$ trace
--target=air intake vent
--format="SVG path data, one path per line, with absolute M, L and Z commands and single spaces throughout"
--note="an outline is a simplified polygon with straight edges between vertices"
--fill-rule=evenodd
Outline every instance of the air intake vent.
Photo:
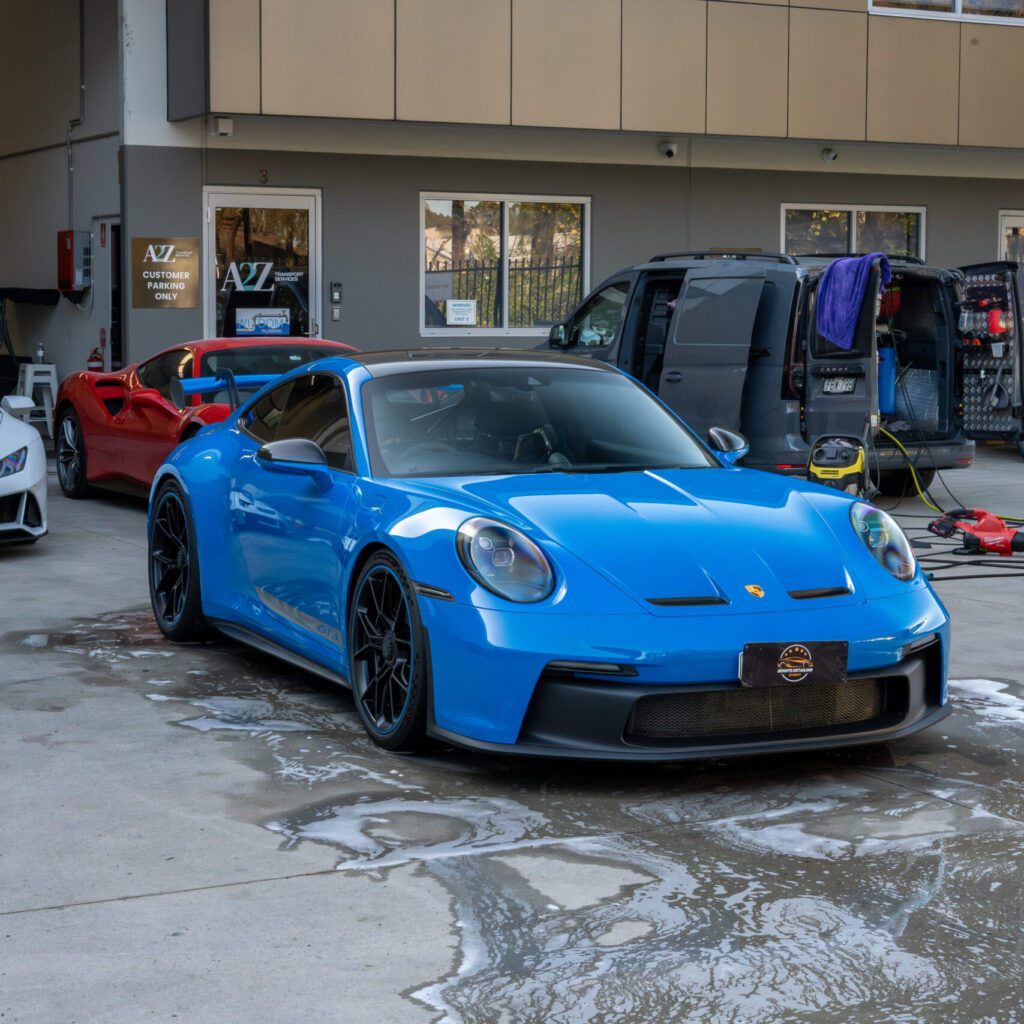
M 788 593 L 790 597 L 796 600 L 803 600 L 820 599 L 848 595 L 853 592 L 846 586 L 835 587 L 789 591 Z
M 725 605 L 729 603 L 726 598 L 716 595 L 714 596 L 682 597 L 650 598 L 646 599 L 650 604 L 661 607 L 683 607 L 706 606 Z

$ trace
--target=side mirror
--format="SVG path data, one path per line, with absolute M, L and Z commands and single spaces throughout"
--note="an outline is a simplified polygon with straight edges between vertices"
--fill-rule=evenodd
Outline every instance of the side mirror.
M 27 396 L 17 395 L 5 395 L 0 402 L 0 406 L 5 411 L 16 417 L 21 417 L 31 411 L 35 406 L 33 399 Z
M 566 328 L 564 324 L 556 324 L 550 329 L 549 336 L 549 347 L 555 349 L 563 349 L 568 347 L 566 339 Z
M 749 452 L 749 444 L 746 438 L 740 433 L 721 427 L 711 427 L 708 433 L 709 444 L 712 449 L 726 465 L 733 466 Z
M 304 475 L 312 478 L 321 492 L 325 492 L 333 486 L 333 478 L 327 464 L 326 456 L 320 447 L 311 440 L 303 438 L 292 438 L 268 443 L 260 447 L 256 453 L 257 463 L 267 470 L 292 475 Z
M 142 388 L 126 392 L 125 396 L 126 400 L 129 404 L 138 406 L 142 408 L 161 409 L 166 409 L 167 403 L 159 391 L 151 388 Z

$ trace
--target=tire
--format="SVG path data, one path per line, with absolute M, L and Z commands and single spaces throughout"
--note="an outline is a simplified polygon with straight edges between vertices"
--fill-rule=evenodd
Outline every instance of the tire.
M 167 638 L 178 643 L 196 642 L 206 638 L 211 631 L 202 613 L 198 556 L 194 524 L 185 498 L 177 484 L 169 481 L 161 485 L 154 501 L 149 523 L 148 568 L 151 602 L 158 627 Z
M 918 494 L 911 470 L 909 469 L 881 471 L 879 475 L 878 492 L 886 496 L 899 497 Z M 936 472 L 935 467 L 916 468 L 916 474 L 922 490 L 927 490 L 934 480 Z
M 427 746 L 426 721 L 428 695 L 426 650 L 422 623 L 411 584 L 399 561 L 389 552 L 381 551 L 371 556 L 360 573 L 353 591 L 348 617 L 349 678 L 357 711 L 368 734 L 375 744 L 387 750 L 415 752 Z
M 87 454 L 81 424 L 77 414 L 72 408 L 61 415 L 57 423 L 55 434 L 55 444 L 58 482 L 64 495 L 69 498 L 78 499 L 86 497 L 90 490 L 87 479 Z

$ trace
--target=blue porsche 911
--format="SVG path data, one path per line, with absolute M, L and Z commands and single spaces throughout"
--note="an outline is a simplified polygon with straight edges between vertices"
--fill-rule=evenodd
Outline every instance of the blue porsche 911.
M 710 449 L 643 387 L 616 369 L 592 360 L 530 352 L 478 352 L 463 350 L 355 354 L 325 358 L 275 379 L 228 417 L 175 449 L 156 474 L 150 500 L 148 573 L 157 623 L 173 641 L 196 641 L 215 629 L 350 687 L 365 730 L 383 748 L 412 751 L 435 739 L 481 750 L 539 755 L 662 760 L 855 744 L 904 736 L 945 717 L 949 617 L 918 568 L 908 541 L 887 513 L 836 490 L 731 465 L 746 451 L 741 435 L 713 429 Z

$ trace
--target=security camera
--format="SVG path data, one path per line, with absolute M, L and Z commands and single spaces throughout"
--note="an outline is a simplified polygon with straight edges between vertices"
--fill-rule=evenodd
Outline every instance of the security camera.
M 677 155 L 678 149 L 678 143 L 671 141 L 663 141 L 659 143 L 659 152 L 668 159 L 672 159 Z
M 826 147 L 821 152 L 821 159 L 827 163 L 835 162 L 838 158 L 839 154 L 834 148 Z

